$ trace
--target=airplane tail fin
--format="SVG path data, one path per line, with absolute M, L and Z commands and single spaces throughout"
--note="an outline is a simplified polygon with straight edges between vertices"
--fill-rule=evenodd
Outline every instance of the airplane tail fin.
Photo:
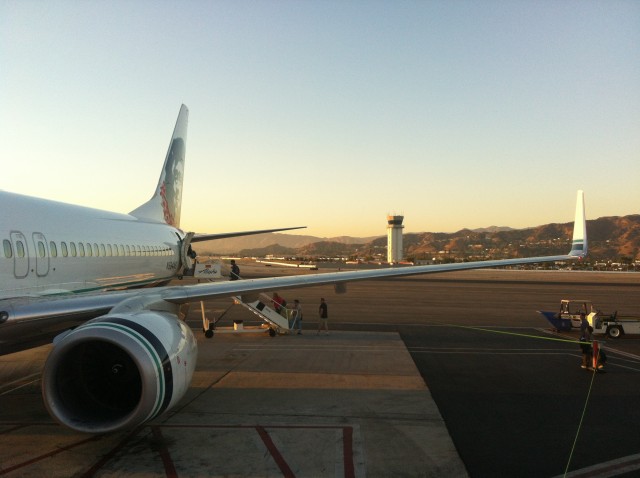
M 175 227 L 179 227 L 182 195 L 182 190 L 188 119 L 189 111 L 186 106 L 182 104 L 178 117 L 155 193 L 149 201 L 129 213 L 131 215 L 143 220 L 166 223 Z
M 568 255 L 580 257 L 586 257 L 588 250 L 586 222 L 586 218 L 584 202 L 584 192 L 580 189 L 577 193 L 577 199 L 573 233 L 572 248 L 570 254 Z

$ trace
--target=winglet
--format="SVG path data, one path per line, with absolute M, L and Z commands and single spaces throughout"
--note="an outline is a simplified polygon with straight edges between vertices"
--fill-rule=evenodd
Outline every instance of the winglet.
M 577 198 L 572 245 L 572 249 L 569 255 L 582 258 L 586 256 L 588 251 L 587 238 L 586 219 L 584 201 L 584 192 L 580 189 L 577 193 Z
M 140 219 L 160 222 L 164 222 L 178 228 L 180 224 L 180 217 L 186 141 L 189 109 L 182 104 L 178 117 L 155 193 L 150 200 L 133 211 L 129 214 Z

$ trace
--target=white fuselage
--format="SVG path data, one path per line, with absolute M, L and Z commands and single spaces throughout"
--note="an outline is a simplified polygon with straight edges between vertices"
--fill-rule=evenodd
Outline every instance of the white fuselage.
M 132 216 L 71 205 L 0 191 L 0 294 L 0 299 L 32 296 L 37 295 L 149 286 L 165 282 L 176 276 L 180 266 L 180 245 L 184 235 L 182 231 L 166 224 L 142 221 Z

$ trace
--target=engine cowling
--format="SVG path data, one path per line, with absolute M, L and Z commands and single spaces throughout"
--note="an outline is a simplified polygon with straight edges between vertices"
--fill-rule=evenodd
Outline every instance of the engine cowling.
M 42 391 L 45 405 L 52 417 L 64 425 L 81 432 L 102 433 L 135 427 L 171 409 L 184 395 L 190 384 L 197 358 L 197 342 L 188 326 L 171 313 L 143 311 L 131 314 L 108 315 L 94 319 L 75 329 L 57 341 L 46 362 L 42 378 Z

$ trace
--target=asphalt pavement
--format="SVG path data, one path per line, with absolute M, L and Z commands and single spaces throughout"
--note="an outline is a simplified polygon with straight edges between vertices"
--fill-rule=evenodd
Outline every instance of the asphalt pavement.
M 604 374 L 581 370 L 577 333 L 554 334 L 535 310 L 556 308 L 562 298 L 589 299 L 608 312 L 614 309 L 629 314 L 640 313 L 640 275 L 575 274 L 501 271 L 472 271 L 464 273 L 348 284 L 348 294 L 336 295 L 326 287 L 283 291 L 286 299 L 300 298 L 305 311 L 304 335 L 270 337 L 264 333 L 199 338 L 202 349 L 194 382 L 177 410 L 139 431 L 96 437 L 75 434 L 53 423 L 44 410 L 39 393 L 39 371 L 48 347 L 1 358 L 0 420 L 0 475 L 9 476 L 134 476 L 441 476 L 596 476 L 634 476 L 640 469 L 640 338 L 629 336 L 604 344 L 609 358 Z M 230 327 L 235 319 L 253 320 L 244 309 L 224 300 L 206 302 L 209 318 L 223 317 L 217 325 Z M 317 306 L 323 296 L 329 305 L 331 336 L 315 336 Z M 194 308 L 187 321 L 199 333 L 199 308 Z

